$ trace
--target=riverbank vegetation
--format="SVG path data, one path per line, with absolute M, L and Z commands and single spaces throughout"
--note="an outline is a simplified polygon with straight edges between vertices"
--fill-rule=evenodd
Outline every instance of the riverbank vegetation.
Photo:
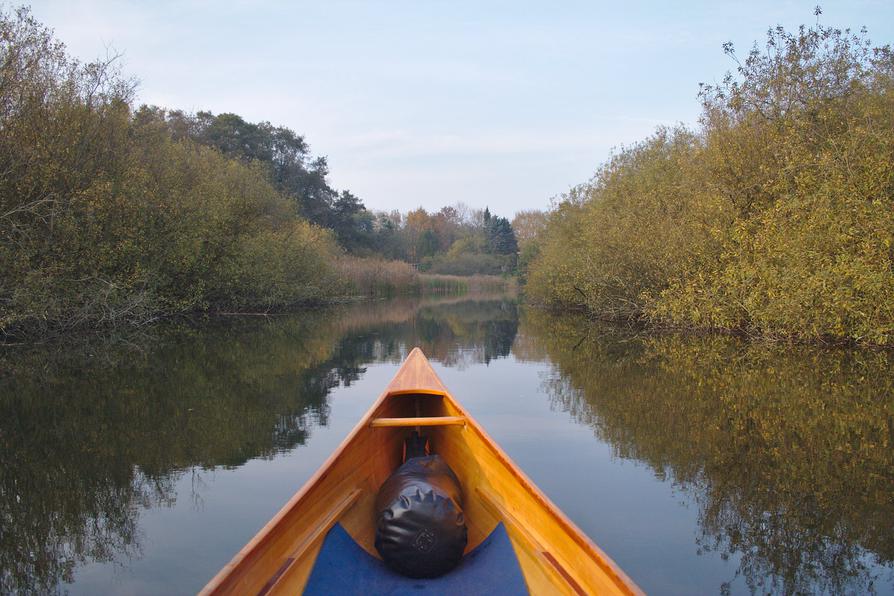
M 875 344 L 894 344 L 894 55 L 888 46 L 873 48 L 863 33 L 857 35 L 819 25 L 792 33 L 779 28 L 770 31 L 764 47 L 756 47 L 740 63 L 731 45 L 724 49 L 740 66 L 719 84 L 701 86 L 702 117 L 697 131 L 681 126 L 659 129 L 653 136 L 614 155 L 588 183 L 570 190 L 550 213 L 545 229 L 537 236 L 537 253 L 531 260 L 526 294 L 536 301 L 556 306 L 583 308 L 605 318 L 644 320 L 663 325 L 738 330 L 761 336 L 814 338 Z
M 304 138 L 287 128 L 247 122 L 236 114 L 189 113 L 152 106 L 135 107 L 135 84 L 117 69 L 115 58 L 84 64 L 69 57 L 61 43 L 24 8 L 0 14 L 0 271 L 0 334 L 125 324 L 142 325 L 172 314 L 197 311 L 268 310 L 328 301 L 349 295 L 385 295 L 420 292 L 437 282 L 421 283 L 417 270 L 438 273 L 510 273 L 514 267 L 514 237 L 506 219 L 460 206 L 429 215 L 422 208 L 406 215 L 371 213 L 352 192 L 330 187 L 326 159 L 313 156 Z M 460 272 L 450 264 L 475 261 Z
M 259 163 L 228 159 L 222 152 L 172 135 L 155 120 L 132 108 L 134 84 L 116 70 L 113 60 L 82 65 L 66 55 L 64 47 L 24 9 L 0 16 L 0 250 L 0 329 L 91 326 L 113 323 L 143 324 L 165 313 L 214 308 L 234 309 L 318 301 L 338 293 L 341 283 L 330 264 L 339 254 L 335 236 L 296 214 L 293 205 L 270 184 L 266 172 Z
M 527 282 L 527 275 L 530 264 L 535 261 L 540 254 L 540 240 L 547 224 L 547 213 L 539 210 L 524 210 L 516 213 L 511 224 L 517 239 L 518 248 L 517 269 L 518 281 L 523 284 Z

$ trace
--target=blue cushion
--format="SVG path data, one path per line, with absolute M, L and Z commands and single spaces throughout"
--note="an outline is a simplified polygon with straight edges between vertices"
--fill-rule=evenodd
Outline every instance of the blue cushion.
M 391 571 L 383 562 L 364 551 L 339 524 L 335 525 L 326 536 L 305 589 L 305 594 L 312 595 L 321 594 L 406 595 L 423 593 L 429 595 L 528 594 L 524 579 L 507 532 L 501 522 L 487 538 L 472 551 L 465 555 L 457 567 L 443 576 L 432 579 L 418 579 L 408 578 Z

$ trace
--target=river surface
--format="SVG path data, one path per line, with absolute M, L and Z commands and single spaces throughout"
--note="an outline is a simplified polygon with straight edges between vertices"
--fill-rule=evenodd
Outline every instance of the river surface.
M 539 487 L 649 594 L 894 593 L 894 357 L 889 353 L 756 344 L 729 337 L 647 335 L 520 307 L 512 297 L 481 296 L 358 304 L 270 318 L 236 318 L 152 329 L 139 337 L 95 339 L 89 343 L 6 347 L 0 354 L 0 593 L 189 594 L 201 588 L 316 470 L 368 408 L 413 346 L 421 346 L 448 387 Z

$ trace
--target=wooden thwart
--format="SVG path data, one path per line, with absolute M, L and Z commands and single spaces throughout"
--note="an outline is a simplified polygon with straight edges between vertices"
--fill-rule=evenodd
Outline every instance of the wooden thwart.
M 401 427 L 434 426 L 447 426 L 456 425 L 463 426 L 467 423 L 465 417 L 461 416 L 439 416 L 435 417 L 419 417 L 397 418 L 375 418 L 370 421 L 370 427 Z

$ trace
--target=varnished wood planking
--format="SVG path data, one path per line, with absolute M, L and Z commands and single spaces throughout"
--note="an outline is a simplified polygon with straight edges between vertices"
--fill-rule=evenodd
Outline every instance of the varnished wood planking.
M 530 591 L 535 594 L 547 593 L 640 594 L 636 585 L 547 499 L 451 396 L 418 347 L 414 349 L 381 396 L 317 473 L 202 591 L 207 594 L 254 593 L 267 588 L 269 594 L 299 593 L 307 581 L 317 555 L 333 504 L 354 495 L 356 500 L 338 520 L 357 543 L 374 557 L 374 502 L 376 490 L 399 464 L 405 431 L 399 418 L 442 418 L 440 424 L 426 429 L 434 448 L 456 472 L 464 489 L 464 507 L 469 533 L 468 551 L 478 545 L 501 520 L 506 526 Z M 372 428 L 374 419 L 387 421 Z

